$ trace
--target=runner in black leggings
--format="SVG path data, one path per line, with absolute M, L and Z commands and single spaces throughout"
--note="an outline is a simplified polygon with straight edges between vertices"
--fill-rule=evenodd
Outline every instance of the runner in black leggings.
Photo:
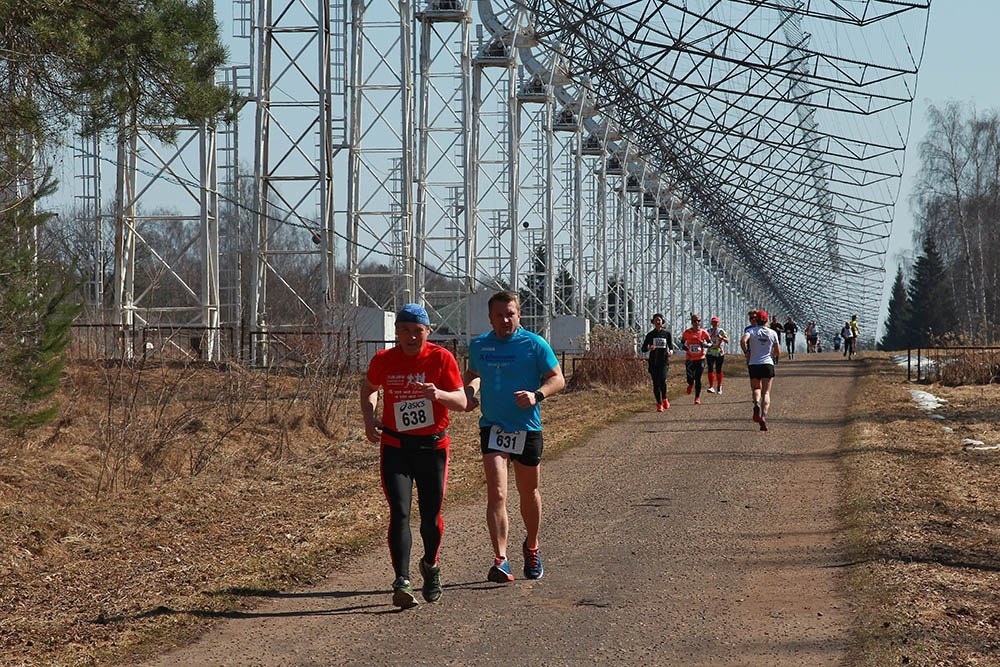
M 662 314 L 657 313 L 652 317 L 651 322 L 654 326 L 653 330 L 648 332 L 641 347 L 641 351 L 648 354 L 648 371 L 651 377 L 654 396 L 657 412 L 661 412 L 671 407 L 667 396 L 667 376 L 669 357 L 673 351 L 673 346 L 671 333 L 663 328 L 664 318 Z
M 795 339 L 798 329 L 797 323 L 792 318 L 790 314 L 784 323 L 783 328 L 787 354 L 790 360 L 794 358 Z
M 389 506 L 388 544 L 394 574 L 392 603 L 404 610 L 417 604 L 410 578 L 410 554 L 411 550 L 410 513 L 413 486 L 417 489 L 423 554 L 418 567 L 423 578 L 422 595 L 427 602 L 437 602 L 442 594 L 438 557 L 443 529 L 441 510 L 445 491 L 450 442 L 446 429 L 450 422 L 449 410 L 465 410 L 467 401 L 457 362 L 449 350 L 429 342 L 430 322 L 426 309 L 417 304 L 406 304 L 396 317 L 397 346 L 375 353 L 360 387 L 360 404 L 367 440 L 380 444 L 380 464 L 381 484 Z M 376 418 L 380 387 L 382 392 L 382 416 Z
M 412 543 L 410 527 L 410 516 L 413 488 L 415 483 L 418 496 L 417 501 L 420 518 L 420 533 L 423 544 L 423 562 L 437 564 L 443 531 L 442 510 L 449 453 L 447 449 L 413 446 L 396 447 L 383 444 L 381 448 L 380 474 L 384 492 L 389 505 L 389 517 L 388 538 L 390 557 L 396 571 L 407 572 Z

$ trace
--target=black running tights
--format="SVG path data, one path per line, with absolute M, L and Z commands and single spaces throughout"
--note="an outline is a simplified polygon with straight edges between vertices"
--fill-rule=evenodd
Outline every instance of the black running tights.
M 657 403 L 660 403 L 667 398 L 667 374 L 668 366 L 666 364 L 662 365 L 649 366 L 649 372 L 651 377 L 654 396 Z
M 445 492 L 448 449 L 433 449 L 405 448 L 382 445 L 380 471 L 383 490 L 389 505 L 388 546 L 395 576 L 409 579 L 409 566 L 412 541 L 410 525 L 413 485 L 417 486 L 420 532 L 424 548 L 423 559 L 429 563 L 436 563 L 443 533 L 443 520 L 441 512 Z

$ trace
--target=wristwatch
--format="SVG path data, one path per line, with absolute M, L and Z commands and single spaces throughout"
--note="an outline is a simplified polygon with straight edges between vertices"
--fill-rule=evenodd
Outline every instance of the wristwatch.
M 534 392 L 534 396 L 536 400 L 536 404 L 541 402 L 545 399 L 545 395 L 540 391 L 542 390 L 537 390 Z

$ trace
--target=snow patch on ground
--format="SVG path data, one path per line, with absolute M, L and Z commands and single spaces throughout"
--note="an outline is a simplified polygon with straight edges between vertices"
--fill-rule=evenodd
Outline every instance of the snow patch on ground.
M 930 413 L 929 418 L 940 421 L 945 421 L 945 417 L 932 411 L 937 409 L 948 401 L 936 396 L 928 392 L 919 390 L 910 390 L 911 396 L 916 404 L 917 408 Z M 964 451 L 996 451 L 1000 450 L 1000 444 L 987 445 L 985 442 L 966 437 L 962 442 Z M 944 425 L 943 430 L 949 433 L 954 433 L 953 429 Z
M 987 445 L 982 441 L 969 438 L 963 439 L 963 449 L 967 450 L 982 451 L 987 451 L 1000 450 L 1000 444 Z
M 910 390 L 911 396 L 919 409 L 924 410 L 929 412 L 938 408 L 948 402 L 944 399 L 942 399 L 928 392 L 919 390 Z

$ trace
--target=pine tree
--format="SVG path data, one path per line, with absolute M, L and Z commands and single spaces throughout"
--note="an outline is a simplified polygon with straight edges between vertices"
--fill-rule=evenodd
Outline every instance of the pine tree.
M 52 215 L 35 212 L 37 200 L 52 193 L 55 184 L 47 173 L 33 193 L 21 198 L 0 212 L 0 298 L 0 424 L 17 432 L 49 422 L 58 411 L 58 404 L 51 400 L 60 383 L 73 318 L 79 313 L 79 306 L 70 302 L 69 297 L 75 286 L 63 283 L 58 278 L 58 273 L 52 270 L 41 270 L 36 261 L 33 240 L 35 229 Z
M 911 309 L 904 281 L 902 266 L 899 266 L 888 305 L 888 313 L 885 328 L 885 333 L 879 344 L 879 349 L 886 350 L 901 350 L 910 347 L 910 330 Z
M 80 311 L 67 299 L 74 286 L 64 280 L 61 268 L 37 260 L 35 242 L 38 229 L 50 216 L 39 212 L 38 202 L 56 188 L 50 172 L 36 179 L 37 156 L 58 143 L 71 118 L 78 118 L 85 133 L 132 132 L 139 128 L 168 128 L 176 118 L 188 121 L 217 120 L 232 112 L 232 92 L 214 84 L 214 69 L 226 61 L 211 0 L 0 0 L 0 139 L 0 424 L 19 431 L 49 421 L 58 409 L 51 399 L 58 386 L 73 317 Z M 170 139 L 170 129 L 157 131 L 162 138 Z
M 178 118 L 196 122 L 230 112 L 233 101 L 231 91 L 214 84 L 215 69 L 226 62 L 226 51 L 220 40 L 213 0 L 31 0 L 0 0 L 0 49 L 5 55 L 0 61 L 0 114 L 9 132 L 24 132 L 38 139 L 56 138 L 73 114 L 78 114 L 86 134 L 116 129 L 127 118 L 142 126 L 165 127 Z
M 956 321 L 954 303 L 946 282 L 946 273 L 944 265 L 931 234 L 925 234 L 922 246 L 922 255 L 914 262 L 913 272 L 908 289 L 908 294 L 911 311 L 910 324 L 906 327 L 911 347 L 927 347 L 935 343 L 941 336 L 954 330 Z

